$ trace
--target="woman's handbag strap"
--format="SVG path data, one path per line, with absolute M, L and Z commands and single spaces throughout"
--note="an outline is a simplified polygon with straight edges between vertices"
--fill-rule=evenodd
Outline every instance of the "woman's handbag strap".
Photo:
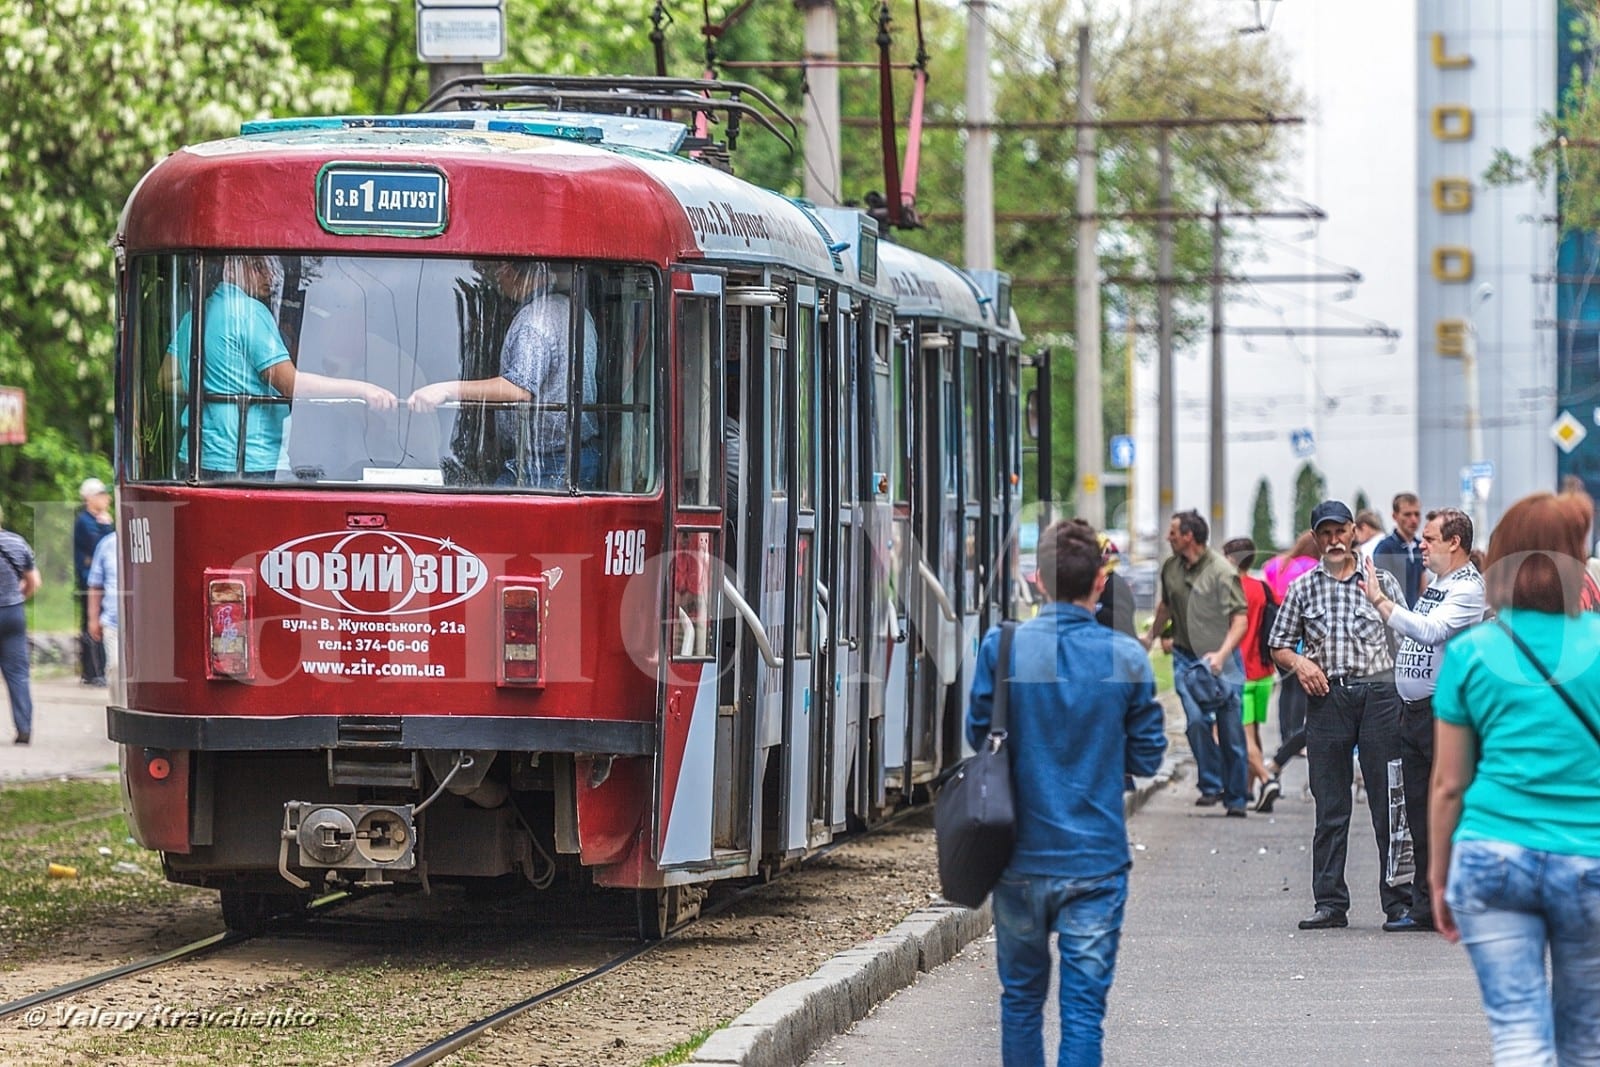
M 1600 733 L 1571 695 L 1555 680 L 1552 674 L 1519 635 L 1503 620 L 1497 617 L 1494 621 L 1511 639 L 1519 651 L 1529 660 L 1562 700 L 1573 712 L 1595 741 L 1600 747 Z

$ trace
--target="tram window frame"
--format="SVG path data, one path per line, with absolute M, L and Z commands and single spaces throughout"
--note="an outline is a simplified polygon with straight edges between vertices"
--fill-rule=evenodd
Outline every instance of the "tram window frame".
M 787 498 L 790 482 L 790 452 L 787 440 L 788 423 L 791 417 L 789 378 L 790 364 L 789 325 L 792 306 L 786 302 L 768 309 L 767 355 L 770 371 L 767 375 L 767 390 L 771 421 L 766 452 L 771 498 Z
M 188 479 L 191 465 L 177 460 L 183 432 L 182 414 L 188 402 L 184 394 L 162 383 L 161 371 L 171 339 L 183 317 L 191 308 L 195 283 L 193 258 L 175 254 L 137 257 L 130 265 L 128 283 L 130 309 L 123 341 L 123 365 L 133 369 L 126 387 L 129 391 L 128 416 L 122 429 L 122 448 L 127 457 L 126 476 L 131 482 L 172 483 Z
M 690 528 L 676 531 L 672 564 L 672 588 L 673 608 L 667 621 L 671 659 L 675 662 L 716 662 L 719 650 L 719 621 L 723 613 L 720 574 L 720 531 Z
M 795 438 L 795 484 L 798 508 L 804 512 L 815 512 L 817 490 L 815 484 L 818 467 L 816 452 L 818 433 L 814 421 L 820 410 L 816 400 L 816 374 L 818 330 L 818 308 L 813 304 L 799 304 L 799 326 L 795 356 L 796 401 L 794 410 Z
M 892 503 L 909 505 L 911 478 L 911 404 L 908 390 L 912 363 L 911 359 L 912 343 L 910 333 L 896 338 L 895 351 L 891 359 L 893 432 L 894 436 L 894 455 L 891 498 Z
M 818 543 L 814 530 L 798 530 L 795 535 L 795 552 L 793 557 L 796 579 L 796 608 L 794 616 L 794 658 L 804 660 L 812 658 L 814 650 L 815 620 L 817 609 L 816 547 Z
M 719 323 L 720 301 L 713 296 L 680 290 L 675 293 L 677 307 L 676 322 L 679 356 L 678 374 L 679 480 L 678 504 L 680 508 L 715 510 L 725 493 L 726 479 L 719 476 L 718 454 L 723 452 L 724 422 L 720 378 L 724 355 L 721 349 Z
M 873 325 L 875 344 L 873 351 L 871 421 L 873 472 L 888 477 L 888 488 L 883 497 L 890 502 L 895 499 L 900 477 L 900 468 L 895 455 L 897 436 L 895 425 L 894 382 L 892 366 L 892 350 L 893 342 L 890 323 L 878 319 Z M 879 490 L 875 483 L 870 489 L 875 495 Z
M 662 273 L 648 264 L 614 264 L 513 258 L 474 260 L 445 256 L 205 249 L 133 255 L 128 263 L 130 312 L 122 344 L 130 379 L 122 388 L 131 408 L 120 439 L 129 457 L 125 475 L 134 482 L 329 490 L 550 493 L 607 496 L 652 496 L 662 491 L 666 368 L 662 344 L 668 304 Z M 293 454 L 297 435 L 305 452 L 312 418 L 285 427 L 274 470 L 247 476 L 236 463 L 208 478 L 201 469 L 207 408 L 231 403 L 235 411 L 246 402 L 200 400 L 199 389 L 162 385 L 163 368 L 185 314 L 191 322 L 182 382 L 204 382 L 206 278 L 217 276 L 229 256 L 260 256 L 277 265 L 271 297 L 260 297 L 300 373 L 321 373 L 336 347 L 312 348 L 310 369 L 303 341 L 315 324 L 309 313 L 329 314 L 321 285 L 342 285 L 355 292 L 360 307 L 350 312 L 362 371 L 348 377 L 389 387 L 401 401 L 392 419 L 405 413 L 407 390 L 440 381 L 480 379 L 497 370 L 505 331 L 525 302 L 492 290 L 490 272 L 502 263 L 545 265 L 562 273 L 568 308 L 567 399 L 558 403 L 568 428 L 567 469 L 558 488 L 495 484 L 496 458 L 463 451 L 466 442 L 483 446 L 499 439 L 460 422 L 461 408 L 473 408 L 479 425 L 495 415 L 475 401 L 452 401 L 429 445 L 413 449 L 410 429 L 390 429 L 402 442 L 396 458 L 360 471 L 361 450 L 333 456 L 357 473 L 329 476 L 319 469 L 301 471 Z M 587 485 L 579 476 L 582 425 L 598 422 L 599 474 Z M 582 376 L 585 335 L 592 321 L 596 353 L 595 396 L 571 385 Z M 269 388 L 263 395 L 273 405 L 315 408 L 329 400 L 308 394 L 287 400 Z M 430 282 L 425 304 L 392 283 L 394 273 Z M 453 333 L 460 342 L 442 350 L 427 343 L 427 329 Z M 429 319 L 430 307 L 441 303 L 456 310 L 444 324 Z M 442 351 L 427 374 L 421 374 L 424 351 Z M 372 377 L 374 360 L 388 359 L 391 373 Z M 201 424 L 178 430 L 192 404 Z M 538 398 L 522 402 L 530 412 L 539 409 Z M 411 373 L 393 370 L 397 358 Z
M 941 440 L 943 492 L 954 497 L 961 492 L 961 446 L 959 412 L 960 398 L 959 393 L 960 383 L 956 373 L 954 347 L 946 347 L 939 350 L 941 363 L 940 387 L 942 414 Z
M 979 350 L 976 346 L 963 344 L 961 348 L 960 386 L 961 390 L 961 436 L 960 457 L 963 494 L 968 502 L 974 501 L 980 498 L 980 485 L 978 480 L 980 444 L 978 431 L 980 395 L 979 390 Z

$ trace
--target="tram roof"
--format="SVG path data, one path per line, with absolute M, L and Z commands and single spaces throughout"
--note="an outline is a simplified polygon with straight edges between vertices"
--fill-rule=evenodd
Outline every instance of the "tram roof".
M 707 165 L 670 154 L 675 124 L 607 116 L 541 113 L 539 121 L 493 114 L 456 116 L 435 115 L 288 119 L 245 124 L 240 136 L 181 148 L 146 174 L 130 197 L 118 230 L 131 250 L 274 247 L 378 252 L 590 258 L 659 263 L 698 259 L 790 266 L 845 283 L 856 280 L 855 262 L 814 210 Z M 334 234 L 318 223 L 316 189 L 322 167 L 331 162 L 422 167 L 445 174 L 449 216 L 442 233 L 424 238 L 378 233 Z M 530 204 L 527 180 L 537 174 L 539 202 Z
M 885 243 L 880 249 L 880 282 L 892 292 L 901 315 L 944 319 L 977 329 L 989 330 L 1020 338 L 1015 317 L 1007 310 L 1007 322 L 997 325 L 993 301 L 970 275 L 954 266 L 904 246 Z

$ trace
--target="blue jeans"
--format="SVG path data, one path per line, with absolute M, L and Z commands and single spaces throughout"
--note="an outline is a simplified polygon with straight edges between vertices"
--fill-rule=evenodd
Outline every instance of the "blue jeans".
M 1220 677 L 1232 692 L 1226 709 L 1203 707 L 1189 690 L 1183 679 L 1186 667 L 1198 658 L 1175 647 L 1172 656 L 1175 688 L 1184 707 L 1187 721 L 1186 736 L 1196 764 L 1198 786 L 1202 795 L 1220 795 L 1226 808 L 1243 810 L 1249 803 L 1248 752 L 1242 720 L 1242 694 L 1244 682 L 1242 660 L 1237 650 L 1229 658 Z M 1212 729 L 1215 724 L 1218 737 L 1213 739 Z
M 1061 1039 L 1057 1067 L 1097 1067 L 1102 1061 L 1103 1021 L 1113 976 L 1128 885 L 1126 868 L 1111 875 L 1086 879 L 1006 872 L 992 894 L 998 970 L 1001 983 L 1002 1055 L 1004 1067 L 1043 1067 L 1042 1013 L 1050 978 L 1049 935 L 1057 934 L 1060 963 L 1059 1002 Z
M 1445 894 L 1476 972 L 1489 1021 L 1496 1067 L 1575 1067 L 1600 1065 L 1600 859 L 1539 851 L 1499 841 L 1469 840 L 1455 843 Z M 1547 949 L 1552 977 L 1545 980 Z
M 567 452 L 533 453 L 527 467 L 519 478 L 515 459 L 507 460 L 494 485 L 502 487 L 522 485 L 530 488 L 563 489 L 567 487 Z M 579 489 L 600 488 L 600 458 L 598 445 L 586 444 L 579 451 Z
M 30 679 L 31 672 L 24 605 L 19 604 L 0 608 L 0 671 L 3 675 L 9 697 L 14 727 L 19 736 L 31 734 L 33 714 Z

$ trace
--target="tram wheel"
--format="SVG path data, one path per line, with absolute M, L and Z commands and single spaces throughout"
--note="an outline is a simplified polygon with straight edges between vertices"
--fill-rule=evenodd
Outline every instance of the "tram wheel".
M 254 936 L 262 933 L 271 921 L 277 918 L 295 916 L 303 911 L 307 902 L 304 897 L 291 893 L 268 893 L 243 890 L 223 889 L 220 893 L 221 912 L 228 931 Z
M 656 889 L 636 890 L 636 903 L 639 937 L 644 940 L 660 940 L 699 916 L 706 891 L 700 886 L 673 886 Z

